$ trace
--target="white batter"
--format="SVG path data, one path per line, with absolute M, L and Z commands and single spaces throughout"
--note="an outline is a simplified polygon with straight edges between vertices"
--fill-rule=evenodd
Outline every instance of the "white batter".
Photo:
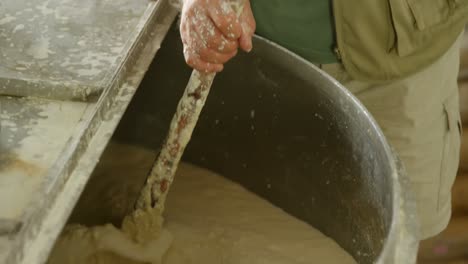
M 143 263 L 162 264 L 291 264 L 307 263 L 338 264 L 356 263 L 349 255 L 334 242 L 307 224 L 295 218 L 238 185 L 209 171 L 187 164 L 181 164 L 167 201 L 164 224 L 159 216 L 151 217 L 153 230 L 147 230 L 149 225 L 135 227 L 158 238 L 144 245 L 133 242 L 132 238 L 136 231 L 124 225 L 122 232 L 110 225 L 102 227 L 87 228 L 79 226 L 70 226 L 65 229 L 49 259 L 49 264 L 90 264 L 94 263 L 107 264 L 139 264 Z M 126 222 L 132 222 L 131 218 Z

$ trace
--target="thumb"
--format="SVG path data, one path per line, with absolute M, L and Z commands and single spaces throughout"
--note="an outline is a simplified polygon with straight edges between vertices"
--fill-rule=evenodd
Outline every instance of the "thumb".
M 245 4 L 244 9 L 239 20 L 241 24 L 242 33 L 239 39 L 239 42 L 240 48 L 247 52 L 251 51 L 253 46 L 252 43 L 252 39 L 255 31 L 256 25 L 249 2 L 247 1 L 246 6 Z
M 253 32 L 252 30 L 245 30 L 243 24 L 242 29 L 243 27 L 243 31 L 239 40 L 239 44 L 241 49 L 247 52 L 249 52 L 252 50 L 253 46 L 252 42 Z

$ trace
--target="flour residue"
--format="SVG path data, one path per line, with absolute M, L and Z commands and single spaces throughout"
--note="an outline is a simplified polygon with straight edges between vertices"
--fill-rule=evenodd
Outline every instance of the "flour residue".
M 16 17 L 12 16 L 8 14 L 4 14 L 6 15 L 1 19 L 0 20 L 0 25 L 2 25 L 12 22 L 16 20 Z
M 27 51 L 27 53 L 33 57 L 35 59 L 47 59 L 49 56 L 50 51 L 49 48 L 50 43 L 50 39 L 46 37 L 42 37 L 38 39 L 39 40 L 33 42 Z
M 335 242 L 307 224 L 295 218 L 237 184 L 210 171 L 188 164 L 181 164 L 177 172 L 174 184 L 169 194 L 163 219 L 158 212 L 139 211 L 125 219 L 122 229 L 118 229 L 110 225 L 89 228 L 75 225 L 67 227 L 58 241 L 48 263 L 53 264 L 109 264 L 188 264 L 192 263 L 215 264 L 223 263 L 228 264 L 259 264 L 263 263 L 274 264 L 303 264 L 314 263 L 337 264 L 356 263 L 351 256 L 338 246 Z M 112 148 L 117 148 L 115 160 L 122 159 L 121 153 L 127 153 L 126 157 L 131 161 L 132 157 L 138 157 L 132 166 L 141 167 L 141 153 L 138 148 L 114 144 Z M 106 174 L 99 177 L 113 177 L 121 172 L 109 170 Z

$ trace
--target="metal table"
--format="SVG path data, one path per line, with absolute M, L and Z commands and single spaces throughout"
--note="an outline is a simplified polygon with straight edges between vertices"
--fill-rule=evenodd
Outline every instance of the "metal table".
M 154 1 L 142 0 L 5 0 L 0 3 L 0 148 L 0 263 L 43 263 L 80 195 L 103 151 L 178 12 L 165 0 Z

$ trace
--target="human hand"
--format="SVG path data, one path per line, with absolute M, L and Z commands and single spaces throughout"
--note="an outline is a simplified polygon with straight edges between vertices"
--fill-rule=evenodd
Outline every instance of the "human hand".
M 252 38 L 256 27 L 249 0 L 245 0 L 244 6 L 239 17 L 232 8 L 230 0 L 184 0 L 182 11 L 181 22 L 180 28 L 182 41 L 184 45 L 184 56 L 188 65 L 195 69 L 205 72 L 221 72 L 224 64 L 236 55 L 239 47 L 245 51 L 249 52 L 252 48 Z

